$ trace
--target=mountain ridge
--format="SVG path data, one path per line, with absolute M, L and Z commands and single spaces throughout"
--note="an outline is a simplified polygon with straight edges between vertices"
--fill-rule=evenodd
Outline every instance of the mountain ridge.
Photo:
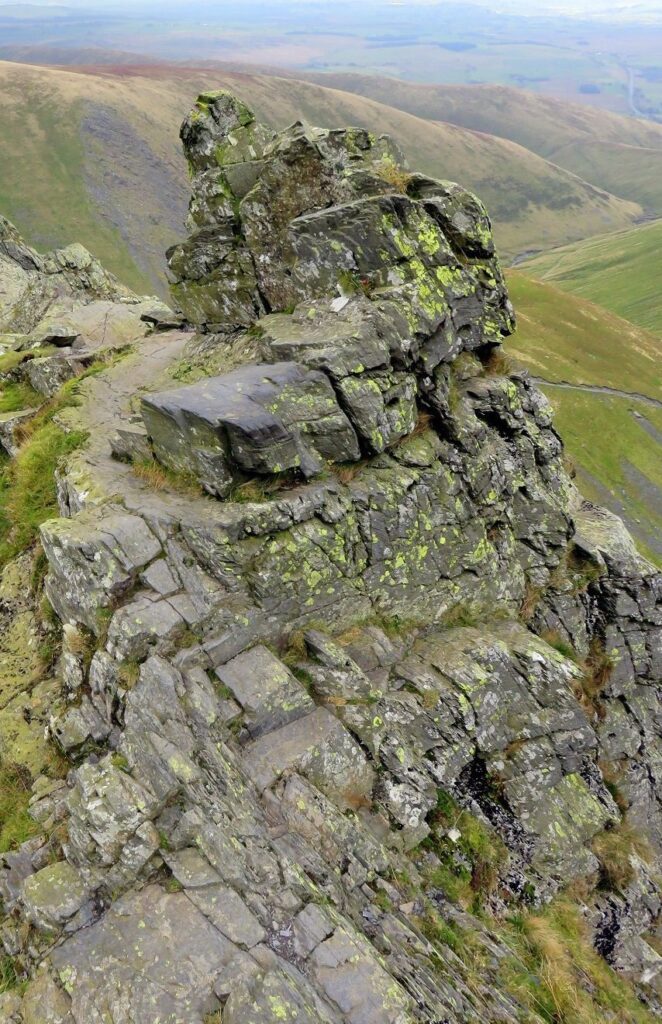
M 1 175 L 7 186 L 0 202 L 30 237 L 47 246 L 68 242 L 52 211 L 65 208 L 65 189 L 73 198 L 69 227 L 117 273 L 132 275 L 130 281 L 140 290 L 153 289 L 160 274 L 159 253 L 173 241 L 185 208 L 185 175 L 173 141 L 176 123 L 183 113 L 188 94 L 209 81 L 210 71 L 177 67 L 167 73 L 157 64 L 138 69 L 125 65 L 78 72 L 0 63 L 3 87 L 0 109 L 6 132 L 19 132 L 25 140 L 17 152 L 5 152 Z M 439 176 L 468 181 L 491 205 L 501 248 L 512 253 L 548 245 L 632 223 L 643 213 L 637 204 L 614 198 L 510 142 L 470 133 L 456 127 L 431 125 L 390 108 L 292 79 L 235 72 L 226 73 L 226 81 L 244 93 L 267 121 L 280 126 L 302 113 L 313 122 L 364 122 L 367 128 L 390 130 L 412 155 L 412 162 Z M 163 202 L 155 191 L 143 197 L 140 183 L 151 174 L 162 181 Z M 29 131 L 16 113 L 16 103 L 26 97 L 33 130 Z M 111 155 L 116 147 L 127 153 L 127 168 L 116 167 Z M 41 191 L 29 190 L 30 168 L 41 176 Z

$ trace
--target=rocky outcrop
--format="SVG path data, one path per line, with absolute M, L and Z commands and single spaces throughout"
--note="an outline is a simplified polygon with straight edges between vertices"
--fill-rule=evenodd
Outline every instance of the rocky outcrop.
M 0 215 L 0 378 L 4 381 L 23 381 L 39 396 L 50 399 L 67 380 L 81 374 L 99 352 L 123 348 L 161 323 L 173 325 L 173 313 L 156 297 L 138 297 L 106 271 L 89 252 L 77 243 L 43 255 L 28 246 L 9 222 Z M 15 454 L 11 425 L 1 430 L 0 444 L 11 455 Z
M 295 1020 L 334 1024 L 540 1022 L 550 1018 L 500 920 L 573 889 L 597 950 L 635 982 L 651 1008 L 658 1011 L 661 959 L 653 947 L 661 905 L 656 876 L 662 848 L 657 724 L 662 646 L 659 574 L 639 556 L 619 521 L 582 500 L 567 477 L 549 405 L 523 372 L 504 373 L 499 344 L 513 328 L 513 315 L 481 203 L 458 186 L 408 173 L 394 144 L 356 129 L 324 133 L 300 124 L 274 136 L 233 96 L 203 94 L 181 131 L 194 182 L 187 241 L 168 253 L 174 295 L 197 335 L 150 335 L 125 360 L 82 384 L 64 427 L 90 433 L 90 442 L 57 471 L 62 517 L 42 524 L 41 538 L 48 565 L 44 592 L 65 628 L 58 675 L 69 705 L 52 716 L 49 733 L 72 764 L 65 783 L 36 783 L 30 810 L 45 832 L 4 857 L 2 943 L 30 977 L 24 993 L 0 995 L 0 1020 L 34 1023 L 44 1005 L 59 1024 L 221 1020 L 226 1024 Z M 649 839 L 625 843 L 633 826 Z M 623 868 L 615 878 L 613 836 Z

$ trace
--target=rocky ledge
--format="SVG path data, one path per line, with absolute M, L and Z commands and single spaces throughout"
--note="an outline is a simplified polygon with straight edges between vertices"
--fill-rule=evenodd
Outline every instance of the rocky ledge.
M 22 1024 L 328 1022 L 348 1024 L 652 1020 L 662 1009 L 659 945 L 662 838 L 659 719 L 662 654 L 661 577 L 639 556 L 619 519 L 581 499 L 566 472 L 548 402 L 499 350 L 515 323 L 483 206 L 460 186 L 409 173 L 395 144 L 361 130 L 323 131 L 299 124 L 275 135 L 226 92 L 202 95 L 181 130 L 193 180 L 188 239 L 167 254 L 174 300 L 195 333 L 151 333 L 77 386 L 78 404 L 59 413 L 60 429 L 87 437 L 57 468 L 60 517 L 42 524 L 46 595 L 63 629 L 58 671 L 61 700 L 48 721 L 51 740 L 68 759 L 65 773 L 35 778 L 30 803 L 36 835 L 3 856 L 0 887 L 5 913 L 0 939 L 24 985 L 0 995 L 0 1020 Z M 585 959 L 562 991 L 548 979 L 549 953 L 533 942 L 547 909 L 561 906 L 577 921 Z M 2 257 L 26 273 L 23 243 L 7 230 Z M 591 946 L 632 985 L 626 989 L 590 961 Z M 151 319 L 166 328 L 179 322 L 163 309 Z

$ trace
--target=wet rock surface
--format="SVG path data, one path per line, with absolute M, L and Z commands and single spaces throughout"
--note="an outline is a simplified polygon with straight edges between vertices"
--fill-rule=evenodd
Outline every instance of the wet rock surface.
M 635 983 L 653 1012 L 659 1010 L 662 960 L 653 947 L 662 903 L 656 878 L 662 852 L 659 717 L 662 622 L 660 575 L 638 555 L 620 520 L 582 500 L 566 475 L 549 405 L 523 373 L 496 373 L 495 350 L 514 322 L 482 204 L 459 186 L 408 173 L 393 143 L 357 129 L 323 132 L 300 124 L 274 136 L 233 96 L 211 93 L 202 96 L 181 130 L 193 177 L 188 240 L 168 254 L 174 298 L 199 334 L 187 340 L 159 310 L 144 314 L 160 330 L 136 342 L 137 352 L 80 385 L 80 403 L 62 419 L 67 429 L 87 431 L 90 441 L 57 470 L 61 516 L 42 525 L 47 596 L 65 630 L 58 672 L 63 697 L 49 721 L 50 737 L 68 759 L 65 779 L 36 779 L 30 807 L 42 830 L 1 859 L 2 945 L 27 975 L 26 987 L 0 996 L 0 1021 L 98 1024 L 326 1022 L 330 1024 L 537 1023 L 546 1019 L 507 978 L 517 959 L 504 935 L 484 922 L 548 902 L 575 885 L 586 926 L 598 951 Z M 5 224 L 0 244 L 14 303 L 43 262 Z M 621 855 L 629 868 L 607 886 L 605 841 L 635 825 L 648 840 Z M 15 315 L 12 331 L 35 330 Z M 458 941 L 470 934 L 473 962 Z M 456 895 L 463 878 L 473 900 Z

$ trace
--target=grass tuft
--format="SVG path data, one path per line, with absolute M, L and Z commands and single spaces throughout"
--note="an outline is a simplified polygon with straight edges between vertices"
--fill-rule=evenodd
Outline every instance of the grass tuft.
M 542 588 L 533 584 L 527 580 L 519 611 L 519 615 L 520 621 L 527 626 L 533 618 L 542 598 L 544 591 Z
M 624 819 L 618 826 L 604 831 L 594 838 L 592 848 L 600 864 L 601 878 L 601 887 L 621 894 L 635 878 L 636 872 L 632 862 L 634 856 L 648 864 L 653 860 L 653 852 L 649 842 L 643 834 Z
M 563 638 L 558 630 L 546 630 L 539 635 L 546 643 L 564 657 L 578 663 L 578 655 L 570 642 Z
M 502 963 L 499 970 L 501 984 L 547 1024 L 604 1024 L 605 1020 L 617 1021 L 621 1024 L 653 1024 L 655 1018 L 638 999 L 629 984 L 617 975 L 593 948 L 589 932 L 578 908 L 566 896 L 560 896 L 541 912 L 519 914 L 496 926 L 497 933 L 512 950 L 512 956 Z
M 31 387 L 27 383 L 21 382 L 12 382 L 3 384 L 0 388 L 0 413 L 9 413 L 33 408 L 39 405 L 43 402 L 43 396 L 39 394 Z
M 143 459 L 132 462 L 132 472 L 156 491 L 174 490 L 184 494 L 200 496 L 202 489 L 196 478 L 192 473 L 178 472 L 163 466 L 154 459 Z
M 82 431 L 64 432 L 52 422 L 47 422 L 35 429 L 10 465 L 5 463 L 0 479 L 0 503 L 3 507 L 0 523 L 0 564 L 29 547 L 36 537 L 38 529 L 42 523 L 58 514 L 55 472 L 62 460 L 86 441 L 88 435 Z
M 32 778 L 28 769 L 23 765 L 11 762 L 0 761 L 0 853 L 15 849 L 37 832 L 38 827 L 28 812 L 28 805 L 31 794 Z
M 423 847 L 433 852 L 440 862 L 428 873 L 427 882 L 443 890 L 447 897 L 465 909 L 480 910 L 483 903 L 497 888 L 500 869 L 505 865 L 508 855 L 505 846 L 497 835 L 470 813 L 459 807 L 451 795 L 443 789 L 437 791 L 437 806 L 428 819 L 432 833 L 423 841 Z M 460 833 L 458 838 L 451 838 L 455 830 Z
M 17 964 L 14 958 L 8 955 L 4 955 L 0 957 L 0 995 L 9 991 L 15 988 L 20 984 L 21 978 Z
M 482 361 L 484 374 L 488 376 L 501 376 L 506 377 L 515 371 L 516 365 L 512 358 L 506 354 L 500 345 L 491 348 L 489 352 Z
M 397 164 L 392 158 L 385 157 L 374 165 L 374 169 L 378 176 L 397 191 L 402 194 L 406 194 L 409 183 L 411 180 L 411 173 Z

